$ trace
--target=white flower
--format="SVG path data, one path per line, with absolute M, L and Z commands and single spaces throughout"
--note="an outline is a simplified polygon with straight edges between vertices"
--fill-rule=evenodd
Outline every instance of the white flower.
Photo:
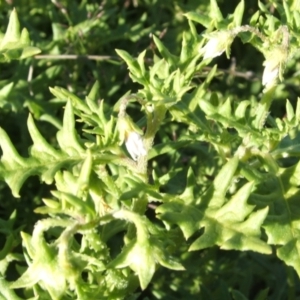
M 132 158 L 132 159 L 136 161 L 140 156 L 144 156 L 148 153 L 147 152 L 144 146 L 142 136 L 136 132 L 135 131 L 131 131 L 125 139 L 125 144 L 128 151 Z
M 220 56 L 224 51 L 229 52 L 229 48 L 233 40 L 234 36 L 232 32 L 223 30 L 225 31 L 222 31 L 216 32 L 206 35 L 205 35 L 209 40 L 204 47 L 199 49 L 199 53 L 203 54 L 203 60 L 207 59 L 217 57 L 215 56 Z
M 263 74 L 262 80 L 262 84 L 267 87 L 273 86 L 276 82 L 277 78 L 279 74 L 279 64 L 276 68 L 276 65 L 275 68 L 271 65 L 267 63 L 266 62 L 265 67 Z
M 265 66 L 262 78 L 262 84 L 267 88 L 269 88 L 275 85 L 278 77 L 281 79 L 282 78 L 283 70 L 285 66 L 287 59 L 287 50 L 286 50 L 282 47 L 278 46 L 269 51 L 264 55 L 266 59 L 263 64 Z
M 221 49 L 218 47 L 219 43 L 218 39 L 217 38 L 213 38 L 208 41 L 208 43 L 202 49 L 202 50 L 204 54 L 203 59 L 207 59 L 217 57 L 215 56 L 220 56 L 224 51 L 226 49 Z

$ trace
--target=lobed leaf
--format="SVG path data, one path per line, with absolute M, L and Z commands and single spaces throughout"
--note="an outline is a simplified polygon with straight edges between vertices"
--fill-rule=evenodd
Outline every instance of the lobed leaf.
M 37 129 L 31 116 L 28 119 L 28 124 L 29 132 L 34 143 L 30 150 L 30 157 L 28 158 L 21 157 L 15 148 L 10 139 L 4 130 L 0 128 L 0 146 L 2 149 L 3 154 L 1 158 L 0 169 L 0 176 L 4 179 L 11 189 L 14 196 L 19 198 L 19 191 L 26 179 L 31 176 L 36 175 L 40 176 L 41 180 L 49 184 L 52 182 L 57 171 L 66 166 L 80 162 L 84 159 L 80 155 L 85 156 L 82 146 L 79 144 L 75 130 L 74 118 L 71 104 L 69 103 L 66 108 L 63 127 L 58 133 L 58 138 L 59 144 L 62 150 L 56 150 L 49 144 L 45 140 Z
M 191 251 L 199 250 L 217 245 L 224 249 L 232 249 L 244 251 L 249 250 L 267 254 L 272 252 L 269 245 L 260 239 L 261 233 L 261 227 L 268 213 L 268 208 L 254 211 L 255 207 L 247 203 L 253 187 L 253 183 L 249 183 L 245 185 L 240 189 L 227 201 L 226 194 L 238 165 L 238 159 L 234 158 L 227 163 L 222 169 L 216 178 L 213 184 L 203 196 L 204 200 L 197 201 L 198 205 L 192 204 L 188 204 L 179 198 L 159 206 L 156 211 L 159 218 L 165 222 L 178 225 L 187 239 L 192 235 L 203 228 L 204 232 L 193 242 L 189 249 Z
M 272 188 L 273 194 L 272 203 L 270 206 L 270 212 L 263 226 L 265 228 L 269 244 L 278 246 L 276 252 L 278 257 L 288 265 L 293 267 L 300 277 L 300 271 L 299 238 L 300 220 L 299 197 L 300 193 L 299 188 L 300 168 L 300 164 L 298 163 L 292 167 L 279 169 L 277 176 L 272 184 Z

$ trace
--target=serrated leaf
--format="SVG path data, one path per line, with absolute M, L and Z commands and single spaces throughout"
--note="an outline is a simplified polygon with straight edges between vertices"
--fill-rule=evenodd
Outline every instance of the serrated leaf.
M 10 288 L 15 289 L 27 287 L 33 287 L 36 283 L 41 282 L 45 287 L 48 291 L 52 298 L 58 299 L 62 296 L 65 291 L 66 287 L 66 280 L 64 272 L 61 271 L 61 268 L 58 264 L 56 257 L 57 252 L 54 249 L 54 247 L 49 247 L 40 235 L 38 242 L 38 251 L 33 252 L 32 262 L 28 269 L 24 272 L 20 278 L 14 282 L 10 284 Z
M 31 147 L 30 152 L 33 156 L 37 156 L 42 157 L 46 159 L 51 159 L 55 160 L 62 159 L 64 156 L 52 147 L 44 138 L 38 130 L 31 115 L 29 115 L 27 123 L 28 129 L 28 130 L 33 141 L 34 145 Z
M 230 118 L 232 114 L 231 111 L 231 102 L 229 98 L 227 98 L 225 102 L 220 106 L 218 112 L 219 114 L 224 116 L 225 117 Z
M 168 223 L 177 224 L 183 232 L 185 239 L 187 239 L 193 235 L 198 229 L 203 216 L 202 212 L 192 205 L 185 205 L 184 202 L 178 199 L 169 203 L 165 203 L 161 205 L 156 209 L 156 214 L 157 212 L 159 218 Z
M 247 200 L 251 193 L 253 186 L 253 182 L 252 184 L 251 182 L 246 184 L 235 194 L 233 196 L 226 204 L 219 209 L 216 215 L 217 218 L 221 218 L 224 220 L 228 220 L 229 223 L 232 220 L 241 221 L 243 220 L 245 215 L 247 215 L 252 211 L 254 207 L 252 206 L 247 205 Z
M 149 244 L 141 244 L 135 241 L 133 241 L 125 247 L 122 252 L 114 261 L 109 264 L 109 267 L 120 268 L 127 267 L 125 266 L 130 266 L 138 275 L 141 287 L 143 290 L 147 287 L 151 280 L 154 274 L 155 270 L 155 263 L 154 258 L 152 254 L 151 248 Z
M 300 245 L 299 239 L 294 237 L 286 244 L 281 247 L 277 250 L 277 256 L 287 264 L 289 266 L 293 266 L 296 271 L 299 277 L 300 275 L 300 265 L 299 261 Z
M 247 203 L 253 187 L 253 183 L 249 183 L 245 185 L 234 194 L 229 201 L 226 201 L 226 194 L 233 176 L 237 170 L 238 162 L 238 158 L 233 158 L 224 166 L 214 181 L 212 185 L 205 194 L 202 199 L 198 200 L 199 205 L 189 205 L 179 199 L 168 203 L 164 203 L 156 209 L 159 218 L 168 223 L 178 225 L 187 239 L 198 230 L 204 227 L 204 233 L 192 243 L 189 249 L 191 251 L 198 250 L 217 245 L 224 249 L 247 250 L 256 251 L 262 253 L 270 253 L 271 249 L 265 242 L 260 239 L 262 224 L 266 217 L 268 212 L 268 208 L 254 211 L 255 207 Z
M 75 130 L 75 122 L 74 118 L 73 109 L 70 101 L 68 101 L 65 110 L 63 121 L 63 125 L 62 129 L 58 131 L 57 135 L 57 139 L 60 147 L 67 153 L 71 156 L 75 156 L 78 155 L 83 152 L 83 149 L 78 140 L 76 131 Z
M 202 110 L 207 116 L 211 116 L 215 115 L 216 111 L 215 107 L 212 104 L 205 100 L 204 99 L 200 99 L 199 101 L 199 105 Z
M 201 204 L 199 205 L 204 205 L 204 206 L 208 204 L 210 207 L 214 206 L 219 207 L 223 204 L 225 200 L 225 196 L 234 175 L 237 169 L 239 161 L 237 157 L 234 157 L 230 160 L 224 165 L 215 179 L 213 184 L 207 191 L 203 196 L 201 199 Z
M 300 255 L 299 234 L 300 224 L 299 220 L 300 212 L 299 208 L 300 204 L 299 200 L 300 194 L 299 190 L 300 164 L 298 163 L 292 167 L 279 169 L 277 176 L 272 184 L 272 191 L 276 197 L 274 197 L 271 206 L 269 202 L 270 212 L 263 226 L 266 232 L 269 244 L 277 246 L 277 256 L 281 259 L 288 265 L 293 267 L 300 277 Z
M 3 154 L 1 158 L 0 172 L 2 177 L 10 187 L 14 196 L 19 198 L 19 191 L 22 185 L 29 176 L 34 175 L 36 171 L 32 167 L 36 162 L 36 160 L 31 158 L 27 159 L 22 158 L 16 150 L 8 136 L 4 130 L 0 128 L 0 145 L 2 149 Z
M 3 154 L 1 158 L 1 162 L 10 166 L 10 167 L 19 166 L 17 165 L 23 166 L 26 164 L 26 160 L 19 155 L 19 154 L 12 143 L 6 132 L 1 128 L 0 129 L 0 144 Z
M 3 154 L 1 158 L 0 169 L 0 175 L 10 187 L 14 196 L 19 198 L 19 191 L 26 179 L 31 176 L 36 175 L 40 176 L 41 180 L 49 184 L 52 182 L 55 175 L 61 168 L 82 161 L 86 155 L 78 141 L 74 127 L 75 127 L 75 123 L 71 105 L 71 103 L 69 103 L 66 108 L 64 119 L 64 126 L 58 133 L 60 145 L 62 149 L 59 151 L 54 149 L 43 137 L 37 129 L 31 116 L 28 119 L 28 126 L 30 134 L 34 143 L 30 150 L 30 158 L 25 158 L 21 157 L 15 148 L 5 131 L 0 128 L 0 144 Z
M 245 115 L 247 107 L 250 105 L 250 101 L 243 101 L 239 103 L 238 106 L 235 111 L 235 116 L 237 119 L 241 119 L 245 118 Z
M 269 254 L 271 253 L 271 248 L 264 242 L 260 239 L 261 231 L 261 226 L 267 214 L 268 210 L 267 208 L 251 214 L 247 220 L 248 214 L 244 213 L 250 209 L 245 207 L 238 217 L 228 220 L 226 215 L 222 216 L 218 215 L 218 209 L 208 209 L 206 212 L 204 217 L 201 222 L 201 227 L 205 228 L 204 233 L 190 246 L 189 250 L 193 251 L 202 249 L 216 245 L 220 246 L 222 249 L 231 250 L 231 249 L 243 251 L 248 250 L 256 251 L 260 253 Z M 245 219 L 244 221 L 240 221 L 241 219 Z

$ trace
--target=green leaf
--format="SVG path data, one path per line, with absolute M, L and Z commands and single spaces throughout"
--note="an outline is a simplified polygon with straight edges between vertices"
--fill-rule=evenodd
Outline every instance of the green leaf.
M 26 46 L 30 46 L 31 41 L 30 40 L 30 36 L 28 30 L 25 28 L 23 28 L 21 33 L 20 40 L 21 44 L 25 46 L 26 44 Z
M 78 140 L 77 134 L 75 130 L 75 123 L 72 104 L 68 100 L 65 110 L 62 129 L 58 131 L 57 135 L 57 139 L 60 147 L 67 153 L 71 156 L 75 156 L 78 155 L 83 152 L 83 149 Z
M 151 246 L 147 243 L 141 244 L 134 241 L 127 245 L 120 255 L 109 265 L 109 267 L 122 268 L 128 266 L 135 272 L 136 272 L 139 278 L 140 284 L 143 291 L 147 287 L 151 280 L 154 274 L 155 270 L 155 262 L 153 254 L 151 250 Z
M 201 220 L 200 225 L 201 227 L 205 227 L 205 231 L 190 247 L 190 251 L 198 250 L 217 245 L 224 249 L 228 250 L 233 249 L 242 251 L 249 250 L 267 254 L 271 253 L 271 248 L 264 242 L 260 238 L 262 224 L 268 213 L 268 208 L 253 212 L 253 208 L 246 203 L 252 188 L 252 184 L 250 183 L 240 189 L 223 207 L 208 209 L 205 212 L 205 217 Z
M 267 208 L 255 211 L 255 207 L 247 203 L 253 187 L 253 183 L 249 183 L 245 185 L 240 189 L 227 201 L 226 194 L 238 165 L 238 158 L 233 158 L 224 166 L 214 181 L 212 185 L 198 203 L 198 205 L 187 205 L 185 200 L 178 199 L 163 204 L 157 208 L 158 217 L 165 222 L 178 225 L 187 239 L 198 230 L 204 227 L 204 233 L 192 243 L 189 249 L 191 251 L 198 250 L 217 245 L 223 249 L 248 250 L 256 251 L 262 253 L 271 253 L 270 247 L 260 239 L 262 224 L 266 217 L 268 212 Z
M 224 116 L 226 118 L 230 118 L 232 114 L 231 109 L 231 102 L 229 98 L 223 103 L 223 104 L 219 106 L 218 114 L 219 112 L 219 114 Z
M 183 232 L 185 239 L 187 239 L 193 235 L 198 229 L 200 225 L 201 219 L 203 218 L 203 214 L 196 207 L 192 205 L 188 205 L 184 204 L 184 202 L 178 199 L 171 202 L 160 205 L 156 210 L 159 218 L 165 222 L 172 224 L 177 224 Z
M 139 65 L 137 61 L 127 52 L 123 50 L 115 49 L 115 50 L 120 57 L 125 61 L 128 66 L 129 69 L 132 74 L 139 77 L 141 74 L 140 66 Z
M 4 234 L 5 234 L 5 241 L 0 252 L 0 261 L 5 260 L 11 252 L 12 250 L 18 243 L 16 236 L 17 234 L 14 232 L 13 227 L 16 220 L 16 211 L 13 211 L 8 220 L 6 220 L 0 219 L 0 232 Z M 0 268 L 0 274 L 4 275 L 6 268 Z
M 99 96 L 100 85 L 99 81 L 95 81 L 95 82 L 92 87 L 92 88 L 87 97 L 90 101 L 92 101 L 95 105 L 96 107 L 96 104 L 99 99 L 100 95 Z M 91 106 L 90 109 L 92 110 Z
M 32 47 L 28 46 L 28 47 L 23 48 L 21 54 L 18 58 L 19 59 L 24 59 L 38 54 L 42 51 L 40 49 L 36 47 Z
M 138 57 L 137 60 L 141 71 L 141 75 L 144 76 L 146 75 L 145 62 L 144 63 L 146 52 L 146 50 L 145 50 L 141 52 Z
M 243 101 L 239 103 L 238 106 L 235 111 L 235 116 L 238 120 L 241 119 L 245 118 L 246 112 L 246 110 L 250 104 L 250 101 Z
M 15 293 L 10 287 L 10 283 L 7 282 L 4 278 L 0 278 L 0 299 L 7 300 L 22 300 L 22 299 L 18 297 Z
M 241 26 L 242 22 L 243 14 L 244 14 L 245 4 L 244 0 L 241 0 L 239 4 L 237 6 L 235 10 L 233 15 L 234 17 L 234 24 L 236 27 Z
M 221 12 L 219 8 L 216 0 L 210 0 L 210 17 L 217 22 L 219 22 L 223 20 L 223 17 Z
M 59 299 L 64 293 L 66 289 L 66 280 L 64 272 L 61 271 L 61 266 L 58 265 L 57 256 L 57 252 L 54 247 L 50 247 L 45 242 L 41 236 L 40 236 L 36 246 L 32 262 L 29 267 L 22 275 L 19 279 L 11 284 L 9 288 L 15 289 L 27 287 L 33 287 L 36 283 L 41 282 L 45 287 L 48 291 L 52 299 Z
M 72 105 L 74 108 L 79 110 L 88 114 L 91 112 L 86 103 L 85 104 L 82 100 L 72 93 L 65 89 L 60 87 L 55 87 L 53 88 L 49 87 L 50 92 L 59 99 L 64 101 L 66 102 L 71 101 Z
M 266 202 L 265 204 L 270 206 L 270 212 L 264 224 L 265 231 L 268 237 L 268 243 L 277 246 L 277 256 L 288 265 L 293 267 L 300 277 L 300 262 L 299 231 L 300 225 L 299 218 L 300 218 L 299 199 L 300 193 L 298 188 L 300 175 L 300 163 L 298 163 L 292 167 L 279 169 L 278 174 L 273 180 L 270 187 L 274 194 L 272 204 Z
M 200 201 L 200 205 L 206 205 L 219 207 L 223 204 L 225 200 L 225 196 L 234 175 L 237 169 L 239 161 L 237 157 L 234 157 L 225 164 L 222 168 L 211 186 L 203 196 Z
M 268 14 L 269 12 L 265 5 L 260 1 L 258 1 L 258 5 L 260 10 L 265 13 Z
M 287 119 L 288 121 L 292 121 L 292 120 L 295 116 L 294 110 L 290 102 L 290 101 L 287 100 L 286 105 L 286 109 Z
M 1 42 L 0 47 L 1 50 L 5 48 L 7 48 L 12 44 L 19 42 L 20 38 L 20 24 L 18 18 L 17 13 L 15 9 L 14 8 L 10 16 L 8 26 L 5 33 L 4 37 Z
M 157 262 L 166 267 L 181 271 L 183 269 L 182 265 L 175 261 L 168 255 L 163 247 L 163 244 L 154 237 L 150 236 L 150 234 L 152 227 L 147 219 L 133 212 L 125 210 L 119 210 L 113 214 L 114 217 L 120 219 L 124 219 L 134 223 L 137 231 L 137 238 L 130 241 L 124 248 L 121 254 L 114 259 L 108 266 L 110 268 L 123 268 L 129 266 L 138 276 L 142 290 L 146 288 L 150 282 L 155 272 L 155 266 Z
M 52 183 L 55 174 L 62 168 L 75 163 L 83 161 L 86 154 L 84 150 L 78 141 L 77 134 L 75 130 L 75 122 L 71 102 L 68 102 L 66 108 L 64 116 L 64 123 L 62 129 L 57 133 L 59 145 L 62 150 L 59 151 L 54 149 L 43 137 L 37 129 L 31 116 L 28 119 L 28 129 L 34 143 L 30 150 L 30 158 L 25 158 L 21 157 L 15 148 L 5 131 L 0 128 L 0 144 L 3 154 L 1 158 L 0 169 L 0 175 L 10 187 L 14 196 L 19 198 L 19 191 L 26 179 L 31 176 L 35 175 L 39 175 L 43 181 L 49 184 Z
M 284 14 L 281 15 L 284 17 L 285 17 L 288 24 L 292 24 L 292 19 L 293 19 L 289 5 L 284 0 L 283 2 Z
M 27 124 L 29 132 L 34 144 L 33 145 L 30 150 L 31 155 L 44 158 L 44 159 L 55 160 L 63 159 L 64 155 L 58 151 L 53 148 L 44 138 L 38 130 L 31 115 L 29 115 Z
M 190 167 L 188 171 L 187 178 L 186 187 L 184 191 L 180 196 L 183 200 L 184 198 L 187 204 L 194 202 L 195 197 L 194 196 L 194 188 L 196 184 L 196 179 L 194 175 L 193 171 Z
M 36 161 L 33 159 L 25 159 L 21 157 L 13 145 L 11 141 L 8 136 L 4 130 L 0 128 L 0 145 L 2 149 L 3 154 L 1 158 L 0 171 L 1 176 L 11 188 L 12 192 L 15 197 L 19 197 L 19 191 L 22 185 L 27 178 L 35 173 L 31 167 Z
M 176 63 L 177 57 L 176 57 L 169 52 L 169 51 L 158 38 L 154 35 L 153 36 L 153 40 L 156 45 L 158 49 L 158 50 L 163 57 L 168 63 L 168 64 L 172 66 L 176 66 Z
M 184 14 L 188 19 L 194 21 L 203 25 L 204 27 L 209 28 L 211 23 L 211 19 L 207 16 L 206 15 L 195 12 L 189 12 L 185 14 Z
M 30 40 L 28 31 L 25 28 L 20 35 L 20 25 L 15 8 L 11 13 L 8 26 L 5 34 L 0 44 L 0 61 L 5 62 L 15 59 L 23 59 L 40 53 L 40 49 L 30 46 Z

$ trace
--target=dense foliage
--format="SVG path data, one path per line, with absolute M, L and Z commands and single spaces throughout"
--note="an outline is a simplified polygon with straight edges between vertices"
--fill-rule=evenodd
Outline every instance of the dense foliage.
M 0 89 L 0 146 L 2 151 L 0 166 L 0 233 L 0 299 L 248 299 L 298 299 L 300 295 L 300 161 L 300 104 L 297 98 L 299 93 L 300 2 L 296 0 L 236 1 L 167 1 L 149 0 L 117 1 L 17 0 L 0 3 L 1 14 L 0 57 L 1 68 Z

